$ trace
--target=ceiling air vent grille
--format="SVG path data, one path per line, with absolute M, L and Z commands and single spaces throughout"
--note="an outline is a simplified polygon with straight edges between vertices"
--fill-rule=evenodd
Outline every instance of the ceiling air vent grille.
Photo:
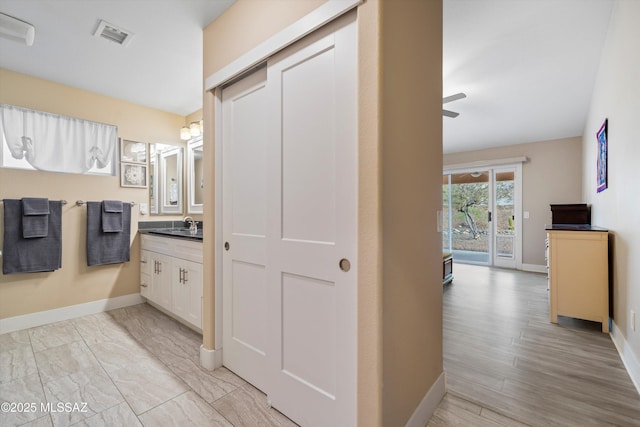
M 100 20 L 98 26 L 95 32 L 94 31 L 94 36 L 103 38 L 110 41 L 126 47 L 131 41 L 134 35 L 133 33 L 120 27 L 116 26 L 105 21 Z

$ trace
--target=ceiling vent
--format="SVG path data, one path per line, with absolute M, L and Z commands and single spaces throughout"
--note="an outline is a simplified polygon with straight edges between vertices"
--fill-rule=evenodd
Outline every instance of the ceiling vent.
M 97 28 L 95 32 L 94 31 L 94 36 L 103 38 L 110 41 L 126 47 L 131 41 L 134 35 L 134 33 L 109 23 L 103 20 L 100 20 Z

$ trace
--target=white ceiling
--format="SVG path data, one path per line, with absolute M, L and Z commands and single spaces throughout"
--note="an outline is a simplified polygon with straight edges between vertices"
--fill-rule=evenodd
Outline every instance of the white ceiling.
M 584 129 L 593 87 L 607 30 L 613 2 L 609 0 L 444 0 L 443 71 L 443 97 L 464 91 L 468 98 L 445 104 L 445 108 L 459 112 L 460 116 L 454 119 L 443 117 L 443 136 L 445 153 L 455 152 L 576 136 L 582 135 Z
M 465 91 L 467 98 L 446 104 L 446 108 L 461 113 L 456 119 L 443 118 L 443 136 L 445 153 L 582 135 L 613 0 L 444 0 L 443 96 Z M 186 116 L 202 107 L 202 29 L 232 4 L 231 0 L 0 0 L 0 11 L 31 23 L 36 27 L 36 41 L 31 48 L 0 38 L 0 67 L 39 77 Z M 92 35 L 100 18 L 136 33 L 132 43 L 125 48 Z
M 0 38 L 0 67 L 185 116 L 202 107 L 203 59 L 202 29 L 231 5 L 235 0 L 0 0 L 0 11 L 32 24 L 36 29 L 35 44 L 30 47 Z M 100 19 L 130 31 L 136 34 L 127 48 L 93 35 Z

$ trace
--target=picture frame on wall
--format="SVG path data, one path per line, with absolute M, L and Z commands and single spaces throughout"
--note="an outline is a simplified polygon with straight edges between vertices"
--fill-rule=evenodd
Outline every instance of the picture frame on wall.
M 147 143 L 124 139 L 125 138 L 120 138 L 120 161 L 122 162 L 129 163 L 146 164 L 148 156 L 148 150 Z
M 130 163 L 121 163 L 121 187 L 142 188 L 147 188 L 147 167 L 146 165 Z
M 600 193 L 608 187 L 608 119 L 606 119 L 596 134 L 598 146 L 597 157 L 597 192 Z

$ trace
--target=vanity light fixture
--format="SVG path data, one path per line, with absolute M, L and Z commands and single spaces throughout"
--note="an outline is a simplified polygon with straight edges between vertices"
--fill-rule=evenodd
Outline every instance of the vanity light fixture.
M 35 38 L 35 29 L 33 25 L 3 13 L 0 13 L 0 37 L 10 40 L 25 44 L 28 46 L 32 46 Z
M 190 135 L 193 137 L 196 137 L 201 135 L 201 127 L 199 122 L 195 122 L 194 120 L 189 126 Z
M 190 128 L 186 126 L 185 126 L 180 129 L 180 139 L 185 141 L 190 139 L 191 137 Z
M 202 120 L 191 122 L 189 126 L 183 126 L 180 131 L 180 139 L 186 141 L 194 137 L 197 137 L 201 135 L 203 130 L 203 121 Z

